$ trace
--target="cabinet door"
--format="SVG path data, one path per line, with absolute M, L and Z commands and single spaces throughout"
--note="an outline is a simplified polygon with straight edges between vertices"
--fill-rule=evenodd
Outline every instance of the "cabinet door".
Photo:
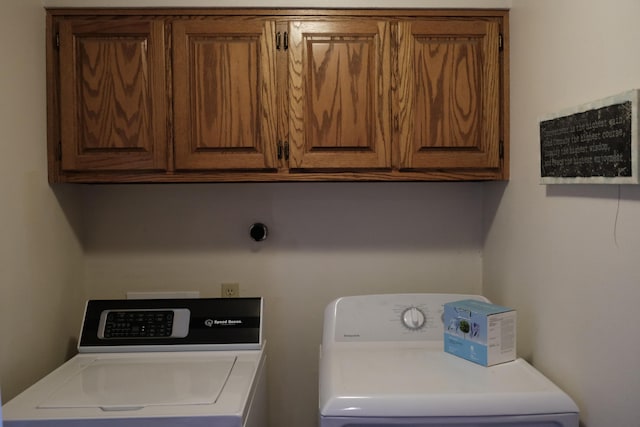
M 391 168 L 391 67 L 390 24 L 386 22 L 370 21 L 355 18 L 351 20 L 330 20 L 319 22 L 291 22 L 289 28 L 289 138 L 290 152 L 289 167 L 295 169 L 342 170 Z
M 105 19 L 98 20 L 78 20 L 62 21 L 59 26 L 60 48 L 60 112 L 61 164 L 64 171 L 144 170 L 165 170 L 167 165 L 166 111 L 164 24 L 159 21 L 136 18 Z
M 496 168 L 500 166 L 499 148 L 500 128 L 499 90 L 500 86 L 499 29 L 497 22 L 478 20 L 425 20 L 401 21 L 398 28 L 398 111 L 399 169 L 417 169 Z
M 275 22 L 259 18 L 243 18 L 221 17 L 214 18 L 174 21 L 173 26 L 174 135 L 176 169 L 189 170 L 245 170 L 276 168 L 277 109 L 275 63 Z

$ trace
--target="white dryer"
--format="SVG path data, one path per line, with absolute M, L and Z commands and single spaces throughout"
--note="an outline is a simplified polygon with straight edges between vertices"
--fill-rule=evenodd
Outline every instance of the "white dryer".
M 325 313 L 319 372 L 319 423 L 321 427 L 424 427 L 428 426 L 473 427 L 488 426 L 511 427 L 578 427 L 578 411 L 572 399 L 538 371 L 522 359 L 490 367 L 484 367 L 444 352 L 442 316 L 444 303 L 471 298 L 488 301 L 482 296 L 451 294 L 391 294 L 345 297 L 328 304 Z
M 79 345 L 80 353 L 3 406 L 5 427 L 170 427 L 178 426 L 201 427 L 267 427 L 265 351 L 262 336 L 262 316 L 263 302 L 261 298 L 138 300 L 94 300 L 87 303 Z

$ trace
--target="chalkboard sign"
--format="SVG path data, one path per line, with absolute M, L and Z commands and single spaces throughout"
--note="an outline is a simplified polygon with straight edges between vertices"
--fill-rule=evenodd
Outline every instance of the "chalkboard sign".
M 567 183 L 605 183 L 614 184 L 627 183 L 638 184 L 638 89 L 624 93 L 545 117 L 540 120 L 540 152 L 541 180 L 542 184 Z

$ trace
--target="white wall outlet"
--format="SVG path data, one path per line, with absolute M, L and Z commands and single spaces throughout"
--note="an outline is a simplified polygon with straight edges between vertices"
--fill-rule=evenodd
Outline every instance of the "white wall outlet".
M 221 297 L 226 298 L 235 298 L 239 297 L 239 283 L 222 283 L 221 286 Z

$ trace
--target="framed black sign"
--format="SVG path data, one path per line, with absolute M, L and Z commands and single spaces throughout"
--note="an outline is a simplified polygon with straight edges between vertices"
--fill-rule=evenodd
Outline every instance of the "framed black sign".
M 540 121 L 540 163 L 542 184 L 573 183 L 618 184 L 638 184 L 638 102 L 639 92 L 637 89 L 544 117 Z

